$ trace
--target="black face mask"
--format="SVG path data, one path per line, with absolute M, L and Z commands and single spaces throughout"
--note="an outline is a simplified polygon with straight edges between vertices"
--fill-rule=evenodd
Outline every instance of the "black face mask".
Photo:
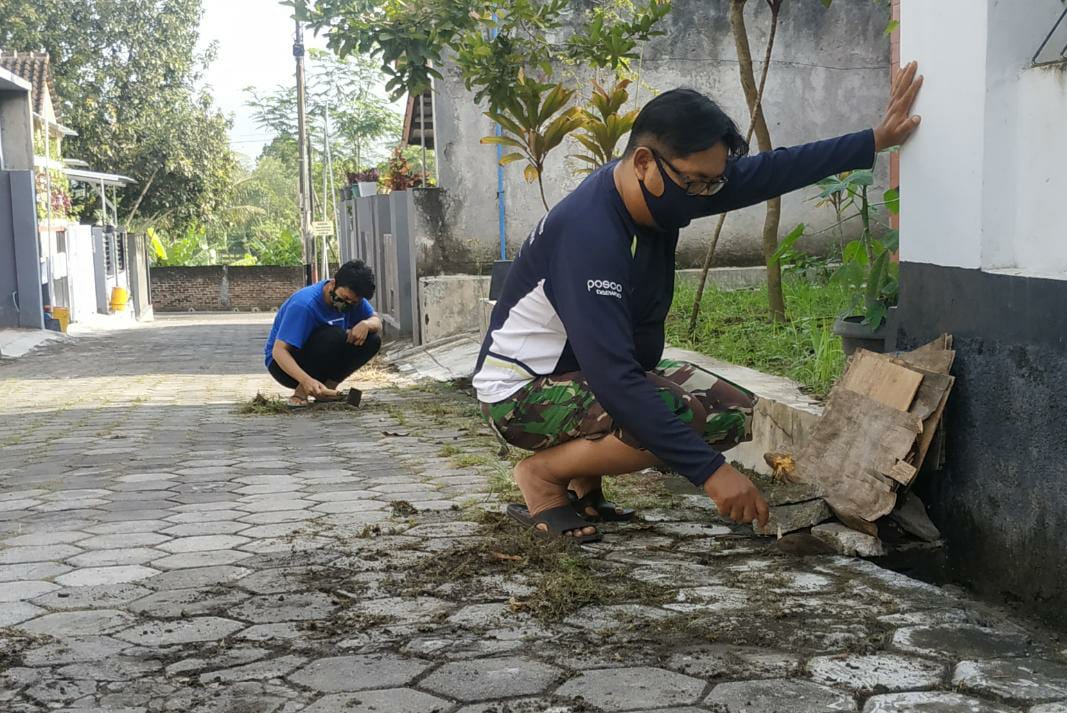
M 704 203 L 704 196 L 691 196 L 667 174 L 658 156 L 654 157 L 665 190 L 661 196 L 656 196 L 647 189 L 643 180 L 639 180 L 643 195 L 652 218 L 658 227 L 664 231 L 674 231 L 688 226 L 693 219 L 701 216 L 701 209 Z
M 331 289 L 329 292 L 331 302 L 334 308 L 341 312 L 347 312 L 354 306 L 337 295 L 335 289 Z

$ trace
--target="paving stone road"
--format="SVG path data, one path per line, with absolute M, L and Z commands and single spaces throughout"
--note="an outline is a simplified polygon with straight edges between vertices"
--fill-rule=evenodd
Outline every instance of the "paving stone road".
M 462 392 L 400 388 L 384 370 L 363 375 L 364 408 L 331 407 L 285 415 L 243 415 L 237 409 L 258 391 L 278 393 L 262 371 L 260 351 L 268 316 L 166 317 L 144 328 L 79 338 L 0 367 L 0 712 L 60 711 L 105 713 L 499 713 L 607 711 L 814 713 L 822 711 L 988 713 L 1067 713 L 1067 652 L 1050 637 L 956 592 L 924 584 L 860 560 L 829 556 L 795 557 L 719 519 L 700 496 L 672 495 L 672 506 L 646 509 L 644 522 L 611 529 L 604 543 L 581 551 L 521 543 L 523 535 L 498 519 L 500 461 Z

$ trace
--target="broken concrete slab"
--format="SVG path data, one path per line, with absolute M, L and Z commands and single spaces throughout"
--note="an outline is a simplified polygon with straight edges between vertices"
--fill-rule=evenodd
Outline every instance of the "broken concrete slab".
M 939 530 L 929 517 L 924 505 L 917 495 L 910 491 L 899 495 L 896 508 L 890 515 L 891 520 L 901 527 L 904 531 L 927 542 L 934 542 L 941 539 L 941 534 Z
M 825 523 L 812 528 L 811 534 L 829 545 L 839 554 L 847 556 L 873 557 L 884 556 L 885 548 L 879 538 L 851 529 L 839 523 Z
M 822 498 L 802 502 L 773 506 L 768 509 L 770 514 L 766 526 L 761 528 L 757 524 L 752 527 L 757 534 L 764 535 L 779 536 L 792 532 L 817 525 L 831 519 L 832 514 L 828 505 Z

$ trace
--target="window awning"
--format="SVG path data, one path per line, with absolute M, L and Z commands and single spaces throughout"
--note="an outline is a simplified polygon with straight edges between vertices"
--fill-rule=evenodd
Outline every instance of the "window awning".
M 72 168 L 62 168 L 64 174 L 71 179 L 97 184 L 102 184 L 109 187 L 122 187 L 137 183 L 137 181 L 129 177 L 115 174 L 111 174 Z

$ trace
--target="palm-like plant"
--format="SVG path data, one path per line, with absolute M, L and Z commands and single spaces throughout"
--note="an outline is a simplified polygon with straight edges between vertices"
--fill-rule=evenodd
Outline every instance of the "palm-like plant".
M 575 93 L 559 84 L 544 83 L 528 77 L 520 70 L 514 96 L 506 100 L 498 111 L 489 111 L 485 114 L 501 127 L 502 135 L 481 138 L 482 144 L 495 144 L 518 149 L 501 157 L 500 164 L 505 165 L 525 159 L 524 179 L 530 183 L 537 182 L 544 207 L 549 210 L 544 191 L 543 176 L 545 161 L 549 153 L 560 145 L 565 138 L 583 125 L 583 117 L 579 108 L 567 106 Z
M 618 113 L 629 99 L 628 88 L 631 82 L 627 79 L 619 79 L 610 92 L 606 90 L 598 83 L 594 82 L 594 90 L 587 109 L 580 109 L 583 120 L 582 131 L 574 137 L 588 150 L 588 154 L 576 154 L 571 156 L 590 165 L 582 168 L 577 172 L 587 174 L 617 158 L 616 148 L 620 140 L 631 130 L 639 111 L 635 109 L 622 114 Z

